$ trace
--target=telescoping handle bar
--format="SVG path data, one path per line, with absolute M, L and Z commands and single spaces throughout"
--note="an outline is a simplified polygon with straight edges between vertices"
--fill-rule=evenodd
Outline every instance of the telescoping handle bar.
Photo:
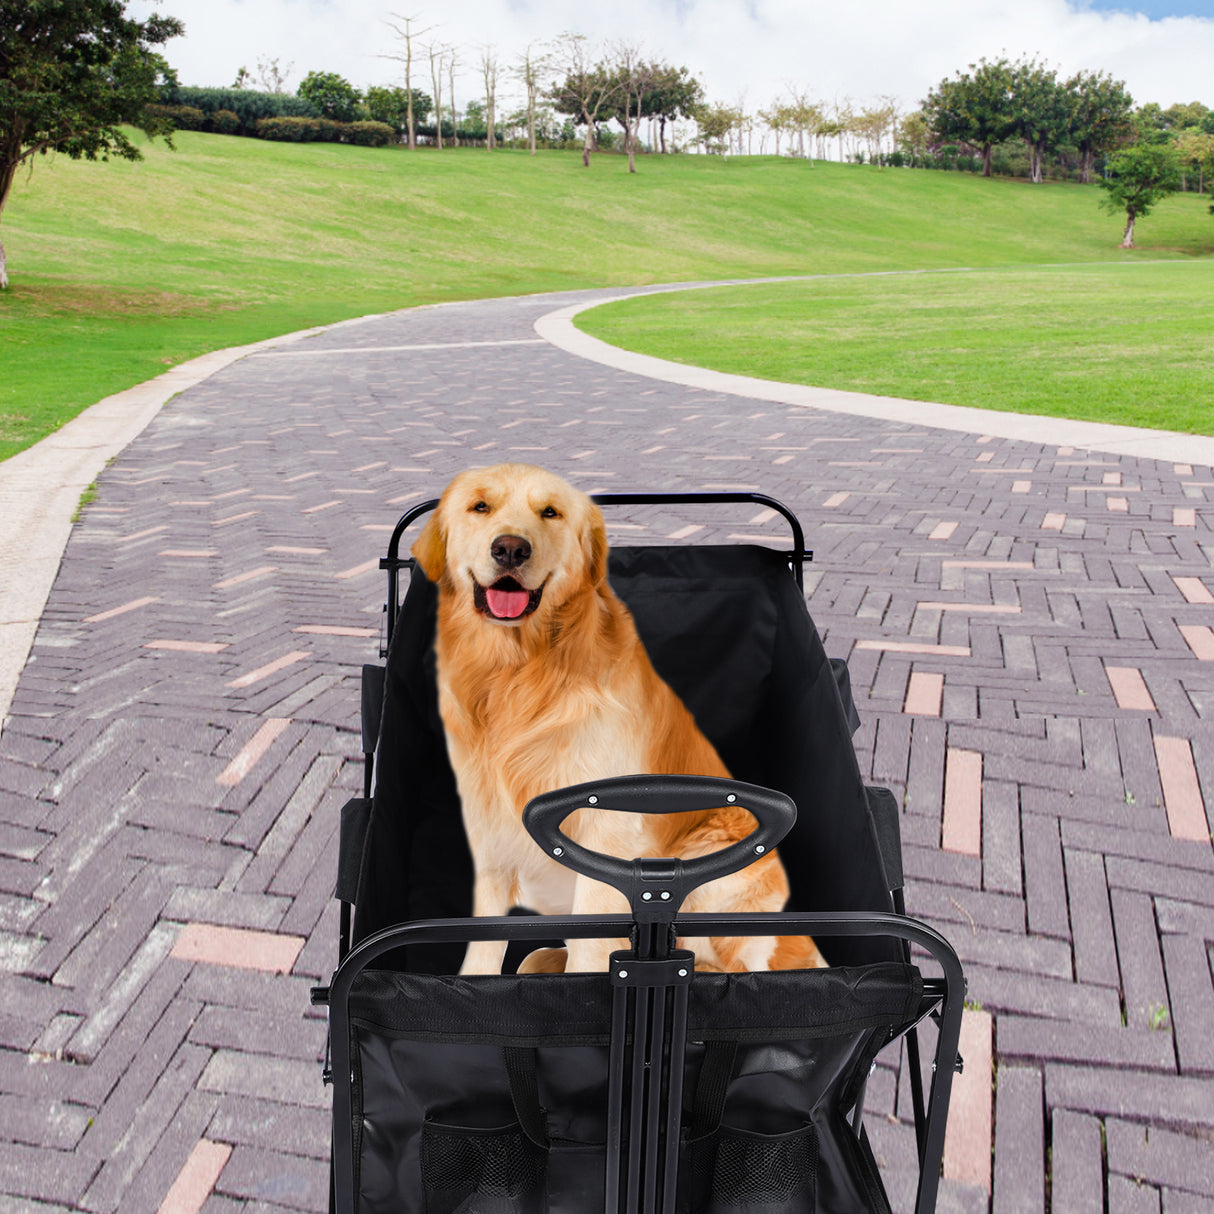
M 672 918 L 691 890 L 746 867 L 776 847 L 796 821 L 796 804 L 782 792 L 720 777 L 636 775 L 591 782 L 539 795 L 525 806 L 522 823 L 543 851 L 574 871 L 617 888 L 627 897 L 638 919 Z M 651 814 L 700 812 L 725 807 L 746 809 L 757 821 L 756 829 L 743 840 L 707 855 L 685 860 L 674 858 L 639 858 L 630 860 L 595 852 L 575 842 L 559 828 L 569 816 L 580 809 Z

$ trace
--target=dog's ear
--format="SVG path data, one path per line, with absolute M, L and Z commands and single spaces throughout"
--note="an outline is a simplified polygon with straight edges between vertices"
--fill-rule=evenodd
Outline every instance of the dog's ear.
M 411 549 L 411 553 L 428 579 L 436 583 L 440 581 L 446 566 L 446 535 L 440 519 L 441 505 L 430 517 Z
M 609 549 L 604 518 L 599 507 L 591 501 L 587 518 L 587 525 L 582 538 L 586 553 L 588 575 L 590 583 L 596 587 L 605 580 L 607 573 L 607 558 Z

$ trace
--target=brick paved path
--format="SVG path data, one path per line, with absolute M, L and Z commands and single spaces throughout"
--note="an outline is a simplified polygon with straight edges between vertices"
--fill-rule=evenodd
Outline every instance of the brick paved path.
M 322 1210 L 326 1195 L 327 1099 L 318 1075 L 324 1024 L 308 1009 L 308 987 L 334 964 L 336 925 L 331 903 L 337 807 L 359 783 L 357 668 L 377 652 L 383 590 L 376 562 L 401 507 L 436 492 L 457 468 L 507 458 L 545 463 L 587 489 L 753 487 L 797 508 L 817 553 L 806 584 L 830 654 L 848 657 L 864 724 L 858 736 L 862 767 L 902 795 L 910 908 L 946 930 L 966 962 L 971 995 L 941 1210 L 1172 1213 L 1214 1211 L 1214 868 L 1206 805 L 1214 800 L 1211 470 L 817 413 L 656 383 L 575 359 L 534 339 L 533 318 L 557 304 L 536 298 L 424 310 L 349 326 L 238 363 L 175 399 L 109 469 L 71 540 L 0 744 L 0 1211 Z M 888 1058 L 871 1084 L 868 1123 L 898 1206 L 907 1207 L 913 1148 L 898 1057 Z M 727 519 L 647 513 L 616 538 L 778 539 L 778 522 L 752 510 Z

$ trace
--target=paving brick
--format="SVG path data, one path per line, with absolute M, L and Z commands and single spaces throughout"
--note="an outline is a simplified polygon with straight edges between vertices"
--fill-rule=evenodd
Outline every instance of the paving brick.
M 1102 1131 L 1100 1122 L 1095 1117 L 1083 1116 L 1063 1110 L 1056 1110 L 1052 1117 L 1052 1208 L 1080 1214 L 1101 1214 L 1104 1207 L 1104 1188 L 1102 1158 Z

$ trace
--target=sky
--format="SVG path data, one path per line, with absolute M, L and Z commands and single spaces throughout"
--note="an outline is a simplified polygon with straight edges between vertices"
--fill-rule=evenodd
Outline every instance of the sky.
M 309 70 L 336 71 L 357 86 L 403 83 L 403 67 L 388 57 L 404 50 L 384 21 L 393 14 L 415 17 L 414 29 L 434 28 L 426 37 L 458 48 L 461 65 L 455 84 L 460 108 L 480 91 L 478 62 L 490 46 L 504 69 L 498 108 L 512 91 L 505 73 L 524 49 L 566 31 L 582 33 L 596 46 L 622 40 L 640 46 L 643 56 L 685 66 L 701 79 L 710 98 L 755 109 L 794 89 L 826 103 L 847 99 L 862 105 L 883 96 L 894 96 L 904 110 L 914 110 L 932 85 L 981 58 L 1037 56 L 1067 74 L 1080 69 L 1105 71 L 1127 83 L 1136 103 L 1201 101 L 1214 107 L 1214 0 L 848 0 L 615 0 L 608 4 L 575 4 L 567 0 L 129 0 L 128 13 L 140 18 L 155 10 L 183 19 L 187 34 L 165 48 L 184 85 L 231 85 L 241 65 L 255 72 L 258 59 L 277 59 L 291 70 L 287 88 L 292 90 Z M 414 85 L 430 91 L 428 80 L 415 78 Z

